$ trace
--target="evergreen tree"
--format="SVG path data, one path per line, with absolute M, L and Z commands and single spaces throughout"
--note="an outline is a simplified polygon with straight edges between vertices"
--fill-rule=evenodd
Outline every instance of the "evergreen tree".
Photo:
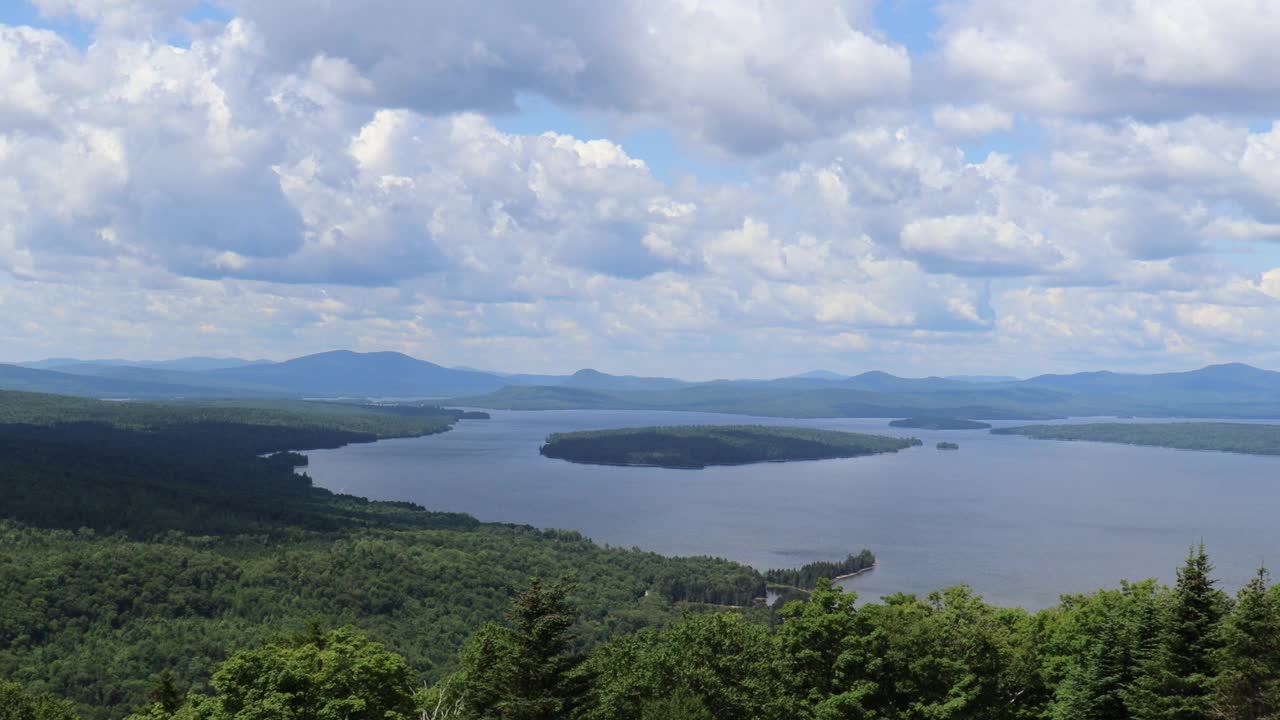
M 463 651 L 457 693 L 471 716 L 485 720 L 555 720 L 569 715 L 582 691 L 572 672 L 581 659 L 570 653 L 571 641 L 569 631 L 576 620 L 576 613 L 566 601 L 573 585 L 564 581 L 545 588 L 540 579 L 534 578 L 528 589 L 518 595 L 508 616 L 512 627 L 489 625 L 482 629 Z
M 1136 720 L 1207 720 L 1212 717 L 1210 702 L 1220 641 L 1219 626 L 1229 606 L 1228 597 L 1214 586 L 1212 568 L 1202 543 L 1190 551 L 1183 567 L 1179 571 L 1176 585 L 1161 613 L 1158 640 L 1152 653 L 1143 662 L 1134 689 L 1129 695 L 1130 708 Z
M 564 717 L 572 706 L 573 692 L 567 685 L 568 674 L 581 659 L 569 654 L 571 642 L 569 631 L 578 616 L 566 601 L 573 584 L 562 582 L 544 589 L 539 579 L 535 578 L 528 589 L 518 595 L 509 617 L 515 624 L 515 655 L 511 683 L 511 697 L 506 704 L 505 715 L 513 720 L 547 720 Z
M 1127 720 L 1130 716 L 1125 696 L 1133 673 L 1131 650 L 1123 619 L 1112 611 L 1105 621 L 1086 658 L 1065 681 L 1060 692 L 1060 702 L 1055 713 L 1055 720 Z
M 155 683 L 147 695 L 148 701 L 165 712 L 172 714 L 183 704 L 184 698 L 182 692 L 178 689 L 172 672 L 166 669 L 157 676 Z
M 1280 717 L 1280 607 L 1268 589 L 1268 576 L 1265 569 L 1260 569 L 1255 577 L 1239 592 L 1234 610 L 1224 622 L 1220 655 L 1220 669 L 1214 689 L 1212 706 L 1216 716 L 1233 720 L 1257 720 Z

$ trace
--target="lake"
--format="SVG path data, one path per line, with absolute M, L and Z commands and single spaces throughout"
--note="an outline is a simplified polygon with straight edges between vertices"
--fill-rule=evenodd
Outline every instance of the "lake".
M 887 419 L 778 419 L 704 413 L 570 410 L 528 412 L 491 410 L 492 420 L 461 421 L 450 433 L 311 452 L 307 472 L 320 487 L 376 499 L 414 501 L 432 509 L 467 512 L 480 519 L 578 530 L 598 542 L 657 551 L 668 555 L 719 555 L 763 569 L 839 559 L 866 546 L 876 553 L 881 567 L 846 584 L 868 599 L 899 591 L 919 593 L 966 582 L 993 603 L 1039 608 L 1054 604 L 1061 593 L 1082 592 L 1154 575 L 1170 583 L 1190 544 L 1205 541 L 1224 586 L 1234 591 L 1263 563 L 1280 565 L 1280 458 L 1090 443 L 1046 441 L 974 431 L 932 431 L 889 428 Z M 682 470 L 581 465 L 540 457 L 538 447 L 551 432 L 649 425 L 741 423 L 800 426 L 919 437 L 925 447 L 864 458 Z M 936 451 L 939 440 L 959 442 L 960 451 Z

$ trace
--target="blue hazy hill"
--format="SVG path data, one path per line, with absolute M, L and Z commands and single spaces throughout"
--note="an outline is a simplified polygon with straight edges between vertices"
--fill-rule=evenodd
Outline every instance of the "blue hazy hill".
M 305 356 L 274 364 L 249 366 L 211 371 L 207 376 L 221 380 L 233 379 L 239 382 L 271 387 L 288 393 L 329 396 L 372 396 L 405 397 L 433 396 L 471 392 L 491 392 L 508 384 L 498 376 L 475 371 L 451 369 L 397 352 L 360 353 L 344 350 L 339 350 Z

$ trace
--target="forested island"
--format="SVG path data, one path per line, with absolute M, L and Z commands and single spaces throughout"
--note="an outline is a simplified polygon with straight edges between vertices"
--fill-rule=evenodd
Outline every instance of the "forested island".
M 1280 425 L 1210 422 L 1172 422 L 1168 423 L 1104 423 L 1061 425 L 1037 425 L 992 429 L 993 434 L 1021 435 L 1035 439 L 1102 442 L 1192 450 L 1206 450 L 1259 455 L 1280 455 Z
M 987 423 L 960 418 L 950 417 L 914 417 L 889 421 L 891 427 L 903 428 L 937 430 L 970 430 L 991 429 L 991 425 Z
M 948 442 L 944 441 L 942 442 L 938 442 L 935 449 L 942 450 L 957 450 L 960 448 L 959 444 L 952 442 Z
M 542 456 L 579 463 L 697 469 L 713 465 L 737 465 L 754 463 L 847 458 L 897 451 L 922 444 L 918 439 L 889 437 L 865 434 L 813 429 L 769 426 L 674 426 L 632 428 L 551 434 L 540 449 Z

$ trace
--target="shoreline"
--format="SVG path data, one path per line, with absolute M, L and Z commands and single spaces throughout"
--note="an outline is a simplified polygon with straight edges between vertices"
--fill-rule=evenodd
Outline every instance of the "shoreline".
M 835 456 L 822 458 L 786 459 L 771 459 L 736 462 L 714 463 L 703 465 L 672 465 L 647 463 L 604 462 L 572 460 L 565 458 L 548 455 L 541 455 L 547 459 L 558 460 L 577 465 L 591 465 L 609 467 L 644 468 L 657 468 L 673 470 L 703 470 L 715 467 L 741 467 L 749 465 L 768 464 L 779 464 L 799 462 L 819 462 L 838 459 L 854 459 L 882 454 L 887 454 L 899 452 L 895 450 L 877 453 L 843 456 Z
M 913 445 L 906 448 L 862 453 L 850 455 L 834 455 L 830 457 L 750 460 L 739 462 L 719 462 L 702 465 L 683 465 L 648 463 L 635 463 L 577 460 L 547 454 L 539 451 L 542 457 L 552 460 L 557 460 L 577 465 L 592 465 L 608 467 L 645 468 L 657 468 L 675 470 L 703 470 L 715 467 L 739 467 L 763 464 L 779 464 L 803 462 L 820 462 L 841 459 L 854 459 L 899 453 L 922 445 Z
M 880 564 L 878 560 L 870 566 L 848 574 L 837 576 L 831 580 L 833 583 L 849 579 L 855 578 L 876 569 Z

